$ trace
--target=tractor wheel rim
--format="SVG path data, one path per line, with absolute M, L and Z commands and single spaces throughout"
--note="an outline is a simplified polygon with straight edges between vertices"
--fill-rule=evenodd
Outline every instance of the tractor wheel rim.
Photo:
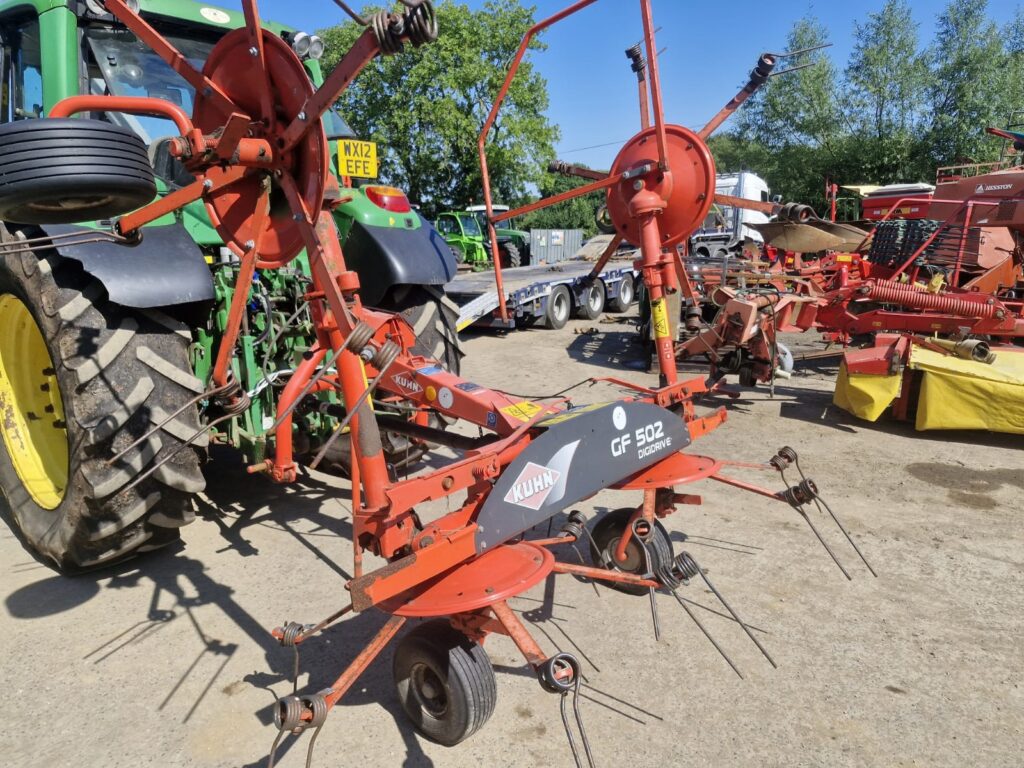
M 599 309 L 601 302 L 602 297 L 596 288 L 591 291 L 589 299 L 589 304 L 591 309 L 595 311 Z
M 631 303 L 632 297 L 632 288 L 630 284 L 624 280 L 620 289 L 620 299 L 625 303 Z
M 54 366 L 40 329 L 25 304 L 13 295 L 3 293 L 0 297 L 0 375 L 0 432 L 18 478 L 34 502 L 43 509 L 54 510 L 63 500 L 68 479 L 69 453 L 64 410 Z

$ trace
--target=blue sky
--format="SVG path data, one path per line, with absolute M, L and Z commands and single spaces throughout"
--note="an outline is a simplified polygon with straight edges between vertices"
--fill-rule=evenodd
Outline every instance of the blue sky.
M 841 69 L 846 66 L 851 50 L 854 23 L 882 6 L 884 0 L 852 0 L 848 2 L 765 2 L 761 0 L 720 0 L 716 3 L 685 0 L 653 0 L 658 47 L 667 49 L 660 58 L 665 111 L 668 121 L 699 127 L 729 99 L 744 82 L 760 51 L 780 51 L 793 21 L 811 12 L 827 26 L 834 46 L 829 52 Z M 561 128 L 562 137 L 557 148 L 560 158 L 601 168 L 609 167 L 620 144 L 638 130 L 635 79 L 622 52 L 642 36 L 638 2 L 634 0 L 601 0 L 550 29 L 543 38 L 550 48 L 534 57 L 535 64 L 548 80 L 551 102 L 548 117 Z M 345 16 L 330 0 L 260 0 L 262 15 L 309 31 L 340 22 Z M 929 41 L 946 0 L 915 0 L 911 3 L 922 42 Z M 989 16 L 1001 26 L 1013 16 L 1020 0 L 989 0 Z M 538 20 L 568 5 L 570 0 L 535 0 Z M 483 5 L 483 0 L 466 0 L 473 9 Z M 239 3 L 221 0 L 221 4 L 238 7 Z M 610 142 L 615 145 L 585 149 Z

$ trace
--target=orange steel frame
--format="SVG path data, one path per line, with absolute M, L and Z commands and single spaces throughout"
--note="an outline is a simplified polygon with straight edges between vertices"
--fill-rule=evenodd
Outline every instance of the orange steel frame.
M 316 328 L 316 347 L 285 388 L 279 404 L 275 455 L 265 468 L 276 482 L 292 481 L 297 474 L 292 454 L 290 409 L 331 354 L 338 373 L 323 378 L 316 387 L 337 389 L 346 404 L 360 403 L 367 391 L 367 378 L 377 378 L 384 394 L 493 430 L 495 440 L 449 465 L 403 481 L 390 480 L 376 423 L 368 406 L 355 409 L 351 421 L 355 577 L 348 585 L 355 611 L 377 606 L 477 557 L 474 519 L 503 469 L 537 437 L 536 425 L 546 416 L 564 410 L 564 401 L 533 403 L 478 386 L 459 388 L 466 381 L 410 351 L 416 336 L 402 317 L 362 306 L 357 275 L 348 269 L 323 191 L 329 183 L 324 160 L 321 187 L 310 190 L 307 180 L 294 177 L 301 151 L 315 159 L 323 137 L 320 117 L 382 48 L 372 29 L 366 29 L 319 90 L 307 94 L 296 114 L 282 116 L 274 102 L 274 86 L 305 76 L 298 58 L 268 76 L 275 43 L 261 27 L 256 0 L 242 0 L 247 26 L 220 41 L 224 55 L 251 55 L 254 65 L 243 86 L 225 81 L 215 70 L 200 72 L 123 0 L 104 0 L 108 9 L 196 89 L 196 114 L 191 118 L 174 105 L 152 98 L 75 97 L 55 106 L 50 115 L 60 116 L 89 111 L 160 115 L 173 120 L 181 134 L 170 146 L 198 181 L 121 218 L 116 227 L 125 236 L 190 201 L 203 200 L 218 231 L 240 260 L 241 272 L 211 379 L 217 385 L 229 382 L 232 351 L 241 323 L 247 288 L 254 270 L 280 268 L 304 248 L 311 264 L 313 286 L 308 295 Z M 660 357 L 667 386 L 653 390 L 613 379 L 603 380 L 632 391 L 632 400 L 677 407 L 694 440 L 725 422 L 724 408 L 701 419 L 695 415 L 691 398 L 708 391 L 701 380 L 677 380 L 671 339 L 666 339 Z M 652 193 L 636 210 L 643 234 L 641 266 L 653 301 L 678 288 L 675 261 L 662 255 L 657 217 L 665 203 Z M 541 650 L 502 599 L 486 607 L 453 614 L 452 623 L 478 639 L 495 630 L 510 635 L 534 667 L 544 661 Z M 484 140 L 533 35 L 596 1 L 582 0 L 534 26 L 525 36 L 480 137 L 480 157 L 493 247 L 494 217 Z M 658 173 L 669 174 L 650 0 L 639 0 L 649 63 L 650 104 L 660 160 Z M 331 688 L 327 701 L 331 707 L 401 627 L 405 618 L 395 615 Z M 623 482 L 618 489 L 644 492 L 635 516 L 649 521 L 674 510 L 674 503 L 699 503 L 699 496 L 658 497 L 658 489 Z M 558 563 L 554 571 L 650 587 L 659 583 L 633 574 Z M 463 492 L 467 499 L 458 509 L 420 527 L 415 506 Z M 666 488 L 708 476 L 708 460 L 675 453 L 679 479 L 662 481 Z M 298 229 L 300 246 L 271 260 L 260 256 L 286 226 Z M 228 222 L 218 214 L 217 201 L 224 195 L 238 196 L 252 211 L 242 222 Z M 269 203 L 272 184 L 281 189 L 291 212 L 285 222 L 273 218 Z M 364 575 L 361 554 L 366 548 L 391 562 L 385 568 Z M 401 348 L 394 361 L 375 369 L 375 360 L 389 343 Z M 199 128 L 200 106 L 224 117 L 220 125 Z M 348 346 L 355 331 L 370 339 L 361 349 Z M 402 378 L 416 380 L 420 390 L 411 393 L 395 381 Z M 588 187 L 607 188 L 623 178 L 621 173 Z M 546 546 L 575 540 L 568 535 L 537 542 Z M 249 96 L 255 115 L 238 105 L 238 96 Z M 238 244 L 239 231 L 253 232 L 252 239 Z M 495 264 L 500 296 L 501 269 Z

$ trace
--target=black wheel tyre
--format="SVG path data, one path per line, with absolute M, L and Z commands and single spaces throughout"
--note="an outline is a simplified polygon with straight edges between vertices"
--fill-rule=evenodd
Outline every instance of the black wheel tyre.
M 618 313 L 622 313 L 627 312 L 632 304 L 635 297 L 635 292 L 633 278 L 626 274 L 619 283 L 617 295 L 610 300 L 608 304 L 608 308 L 611 312 Z
M 193 496 L 206 486 L 200 469 L 208 436 L 200 430 L 198 410 L 190 406 L 110 466 L 107 461 L 178 410 L 205 388 L 193 374 L 188 353 L 191 337 L 187 327 L 157 312 L 135 312 L 107 302 L 101 285 L 81 272 L 77 264 L 52 253 L 41 258 L 28 253 L 0 255 L 0 297 L 14 297 L 27 308 L 49 353 L 52 367 L 42 373 L 59 390 L 68 447 L 66 485 L 54 509 L 40 507 L 15 468 L 10 446 L 0 438 L 0 488 L 9 505 L 15 527 L 27 546 L 62 569 L 72 571 L 105 565 L 178 539 L 177 529 L 194 519 Z M 174 457 L 137 485 L 130 487 L 142 473 L 172 453 Z M 191 447 L 181 447 L 197 431 L 201 435 Z M 39 236 L 38 230 L 29 230 L 27 237 Z
M 595 320 L 599 318 L 604 311 L 606 298 L 605 286 L 602 280 L 595 280 L 584 292 L 583 299 L 577 309 L 577 313 L 580 318 L 590 320 Z
M 555 330 L 563 328 L 569 319 L 572 309 L 572 303 L 570 293 L 567 287 L 562 284 L 554 287 L 548 298 L 546 312 L 546 321 L 549 328 Z
M 590 552 L 593 564 L 597 567 L 606 568 L 605 553 L 614 560 L 614 551 L 634 511 L 634 508 L 621 508 L 606 514 L 597 521 L 591 533 Z M 655 572 L 659 567 L 671 565 L 674 556 L 672 542 L 668 533 L 659 521 L 655 520 L 653 532 L 649 540 L 649 551 L 652 558 L 651 567 Z M 613 570 L 643 575 L 646 571 L 645 560 L 640 543 L 632 536 L 627 546 L 625 563 L 615 563 Z M 605 586 L 628 594 L 642 595 L 647 593 L 648 588 L 613 582 L 604 582 Z
M 460 373 L 462 353 L 457 332 L 458 308 L 445 294 L 443 288 L 432 286 L 413 286 L 397 294 L 396 298 L 380 307 L 401 314 L 414 330 L 417 340 L 412 352 L 435 359 L 447 370 L 456 375 Z
M 515 244 L 511 243 L 505 243 L 500 246 L 500 250 L 503 268 L 516 268 L 521 266 L 521 255 L 519 250 Z
M 595 211 L 595 223 L 599 232 L 603 234 L 616 234 L 615 224 L 611 219 L 608 209 L 606 205 L 602 205 Z
M 146 146 L 132 130 L 101 121 L 80 119 L 33 119 L 13 122 L 0 126 L 0 220 L 30 224 L 60 224 L 110 218 L 126 213 L 150 202 L 156 196 L 156 188 Z
M 693 254 L 695 258 L 702 259 L 706 259 L 710 258 L 710 250 L 705 246 L 700 246 L 695 249 Z
M 377 308 L 401 314 L 416 332 L 417 340 L 412 352 L 437 360 L 447 370 L 457 375 L 460 373 L 462 353 L 456 328 L 458 310 L 441 288 L 430 286 L 401 287 Z M 413 441 L 407 436 L 391 432 L 381 432 L 386 462 L 397 469 L 417 463 L 428 450 L 428 446 Z M 347 476 L 351 473 L 351 442 L 344 437 L 334 441 L 325 455 L 322 466 L 325 470 Z M 438 417 L 434 426 L 442 426 Z
M 446 746 L 453 746 L 465 740 L 483 726 L 493 713 L 497 697 L 496 683 L 492 664 L 483 647 L 450 626 L 446 619 L 437 619 L 418 625 L 396 645 L 393 662 L 393 674 L 400 703 L 418 732 L 431 740 Z
M 452 244 L 449 247 L 454 257 L 457 264 L 463 264 L 465 261 L 465 254 L 463 250 L 460 246 Z
M 730 253 L 727 248 L 719 248 L 714 251 L 713 258 L 720 261 L 725 259 L 729 257 Z

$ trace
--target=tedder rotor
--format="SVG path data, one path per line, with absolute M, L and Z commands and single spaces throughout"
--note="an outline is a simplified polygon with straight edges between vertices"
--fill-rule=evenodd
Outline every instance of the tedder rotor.
M 639 263 L 651 300 L 663 386 L 652 389 L 613 379 L 597 379 L 626 392 L 616 401 L 574 407 L 564 395 L 529 401 L 464 380 L 413 349 L 416 333 L 401 315 L 369 309 L 361 302 L 357 274 L 348 268 L 330 212 L 339 197 L 329 174 L 322 116 L 372 58 L 431 42 L 438 33 L 431 0 L 402 0 L 404 8 L 363 18 L 336 0 L 365 30 L 320 87 L 315 89 L 293 49 L 261 26 L 256 0 L 242 0 L 246 24 L 220 39 L 200 72 L 125 0 L 102 0 L 105 8 L 196 89 L 191 116 L 170 101 L 143 97 L 75 96 L 58 103 L 47 117 L 21 123 L 24 130 L 46 130 L 58 119 L 63 130 L 87 132 L 96 121 L 64 119 L 83 112 L 154 115 L 172 119 L 179 132 L 168 148 L 196 180 L 155 201 L 145 183 L 112 200 L 104 176 L 56 177 L 48 195 L 11 209 L 11 221 L 58 223 L 115 217 L 107 239 L 131 248 L 146 224 L 201 199 L 217 232 L 241 262 L 227 324 L 205 390 L 183 409 L 214 399 L 229 418 L 247 397 L 230 372 L 248 293 L 255 270 L 281 270 L 305 251 L 313 277 L 308 291 L 318 343 L 292 376 L 278 403 L 273 456 L 254 468 L 283 483 L 295 479 L 291 417 L 298 405 L 317 392 L 335 391 L 343 403 L 334 437 L 351 441 L 352 465 L 354 577 L 346 586 L 352 602 L 317 625 L 288 624 L 273 631 L 282 644 L 294 648 L 348 612 L 377 608 L 391 617 L 332 686 L 316 694 L 283 696 L 275 708 L 278 733 L 270 759 L 284 736 L 322 727 L 329 712 L 410 617 L 429 618 L 403 637 L 395 650 L 394 677 L 403 706 L 422 735 L 451 746 L 473 734 L 494 711 L 496 680 L 482 643 L 491 632 L 510 636 L 547 691 L 561 694 L 562 717 L 577 764 L 594 763 L 578 709 L 581 663 L 569 653 L 545 654 L 507 602 L 557 572 L 598 580 L 627 592 L 649 595 L 657 633 L 656 591 L 668 591 L 688 610 L 676 591 L 698 576 L 721 599 L 696 561 L 685 551 L 676 556 L 660 519 L 701 497 L 677 492 L 677 487 L 707 478 L 783 502 L 796 509 L 848 577 L 809 514 L 811 507 L 840 523 L 787 447 L 763 464 L 745 464 L 688 453 L 691 443 L 725 422 L 725 409 L 698 416 L 693 400 L 708 390 L 703 380 L 678 377 L 664 297 L 679 290 L 675 249 L 703 220 L 715 196 L 715 167 L 705 139 L 771 72 L 776 57 L 763 55 L 748 85 L 704 131 L 696 132 L 663 120 L 650 0 L 639 0 L 649 67 L 650 99 L 642 99 L 642 130 L 625 144 L 608 175 L 570 193 L 528 206 L 526 210 L 602 189 L 619 238 L 641 247 Z M 483 436 L 473 438 L 422 425 L 406 425 L 410 433 L 461 452 L 460 459 L 402 480 L 394 480 L 386 464 L 371 394 L 478 426 Z M 606 488 L 634 495 L 634 502 L 599 517 L 593 527 L 574 509 L 557 536 L 529 539 L 529 532 Z M 494 216 L 486 166 L 485 138 L 533 35 L 596 1 L 582 0 L 529 29 L 479 139 L 491 238 L 495 222 L 524 210 Z M 723 473 L 727 466 L 777 471 L 787 488 L 775 493 Z M 593 565 L 558 561 L 551 548 L 586 540 Z M 420 515 L 425 504 L 445 498 L 456 508 L 431 521 Z M 29 252 L 46 244 L 14 240 L 6 251 Z M 363 570 L 365 550 L 387 562 L 376 570 Z M 722 603 L 766 657 L 772 659 L 724 599 Z M 565 706 L 570 692 L 579 739 L 574 738 Z M 800 472 L 800 482 L 786 484 L 786 471 Z M 68 158 L 40 158 L 58 164 Z

